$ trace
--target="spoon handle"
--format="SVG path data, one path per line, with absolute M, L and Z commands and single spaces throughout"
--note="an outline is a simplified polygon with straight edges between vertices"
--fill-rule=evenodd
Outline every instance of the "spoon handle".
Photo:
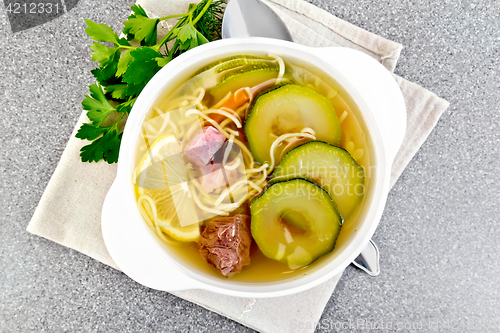
M 352 263 L 354 265 L 359 268 L 363 270 L 367 273 L 372 276 L 376 276 L 380 274 L 379 256 L 379 252 L 378 248 L 374 242 L 371 239 L 359 255 Z

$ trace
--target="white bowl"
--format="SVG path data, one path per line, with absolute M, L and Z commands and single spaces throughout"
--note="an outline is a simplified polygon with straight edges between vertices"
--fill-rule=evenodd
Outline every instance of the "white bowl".
M 388 194 L 392 162 L 402 142 L 406 126 L 406 111 L 402 94 L 390 72 L 374 59 L 358 51 L 341 47 L 313 48 L 275 39 L 251 38 L 247 39 L 227 39 L 202 45 L 176 58 L 156 74 L 139 96 L 127 121 L 121 145 L 116 179 L 110 189 L 104 203 L 101 222 L 104 241 L 111 256 L 124 273 L 141 284 L 158 290 L 173 291 L 200 289 L 232 296 L 258 298 L 283 296 L 309 289 L 337 275 L 356 258 L 373 235 L 381 217 Z M 355 225 L 344 240 L 313 269 L 309 269 L 306 274 L 280 281 L 261 283 L 244 282 L 215 277 L 180 261 L 154 234 L 143 220 L 137 208 L 131 176 L 134 168 L 135 149 L 143 121 L 157 99 L 169 89 L 185 80 L 199 69 L 217 60 L 240 54 L 257 54 L 264 55 L 269 53 L 278 54 L 299 65 L 304 64 L 318 68 L 338 82 L 354 100 L 362 114 L 372 143 L 372 163 L 375 167 L 371 174 L 366 203 Z

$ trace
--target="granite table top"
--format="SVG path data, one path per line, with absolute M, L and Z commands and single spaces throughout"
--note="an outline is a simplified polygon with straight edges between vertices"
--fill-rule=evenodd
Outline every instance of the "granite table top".
M 307 0 L 342 19 L 405 45 L 395 73 L 434 92 L 451 103 L 434 130 L 408 166 L 390 193 L 385 211 L 374 238 L 381 252 L 381 274 L 374 278 L 353 267 L 346 270 L 324 311 L 320 331 L 367 331 L 374 323 L 384 324 L 387 331 L 466 331 L 497 332 L 500 328 L 500 167 L 500 1 L 450 1 L 432 2 L 409 0 L 387 1 L 349 0 L 339 1 Z M 27 225 L 56 166 L 81 110 L 81 101 L 93 79 L 89 71 L 94 67 L 89 55 L 89 41 L 84 34 L 84 18 L 108 24 L 119 30 L 133 1 L 66 0 L 69 12 L 43 25 L 13 33 L 4 6 L 0 8 L 0 332 L 55 331 L 91 331 L 124 332 L 152 331 L 247 332 L 251 329 L 167 293 L 152 290 L 137 284 L 121 273 L 77 252 L 26 232 Z

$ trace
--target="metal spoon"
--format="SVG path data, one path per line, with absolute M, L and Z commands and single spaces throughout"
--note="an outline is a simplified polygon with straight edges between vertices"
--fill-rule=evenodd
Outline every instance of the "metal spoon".
M 293 42 L 292 36 L 284 23 L 278 15 L 270 8 L 265 4 L 259 0 L 231 0 L 226 7 L 222 24 L 222 38 L 229 38 L 260 37 L 265 37 L 285 40 Z M 371 276 L 376 276 L 380 274 L 379 257 L 379 249 L 371 239 L 360 254 L 351 264 L 363 270 Z
M 265 4 L 259 0 L 231 0 L 226 7 L 222 24 L 222 38 L 259 37 L 265 37 L 293 41 L 292 37 L 288 29 L 284 23 L 274 11 Z
M 379 257 L 379 252 L 378 248 L 374 242 L 371 239 L 368 244 L 364 247 L 362 251 L 358 256 L 352 263 L 355 266 L 363 270 L 367 273 L 372 276 L 376 276 L 380 274 Z

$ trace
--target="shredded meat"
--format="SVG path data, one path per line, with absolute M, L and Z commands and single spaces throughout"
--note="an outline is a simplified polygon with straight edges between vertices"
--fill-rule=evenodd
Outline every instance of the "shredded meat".
M 208 222 L 199 239 L 200 253 L 208 262 L 217 268 L 224 276 L 229 277 L 234 274 L 240 272 L 244 266 L 250 264 L 250 248 L 252 241 L 248 216 L 241 214 L 238 214 L 227 217 L 222 217 L 216 218 Z

